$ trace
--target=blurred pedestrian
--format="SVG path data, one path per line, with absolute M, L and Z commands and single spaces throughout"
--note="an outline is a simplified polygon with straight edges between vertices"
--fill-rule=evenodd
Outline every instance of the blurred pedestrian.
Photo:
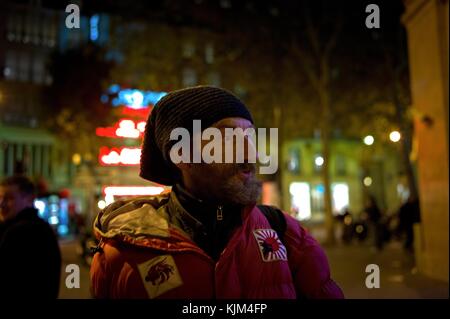
M 26 299 L 57 298 L 59 290 L 61 261 L 60 251 L 56 237 L 51 227 L 37 215 L 37 211 L 34 207 L 35 187 L 29 179 L 23 176 L 14 176 L 7 178 L 0 183 L 0 213 L 3 221 L 0 225 L 0 298 Z
M 367 216 L 369 224 L 371 228 L 374 240 L 374 244 L 377 250 L 382 250 L 384 243 L 384 226 L 382 222 L 382 215 L 381 211 L 378 206 L 374 197 L 375 196 L 369 195 L 365 206 L 364 211 Z
M 273 207 L 255 205 L 261 191 L 261 182 L 255 177 L 255 163 L 229 163 L 183 162 L 175 164 L 169 154 L 174 141 L 170 139 L 175 128 L 191 131 L 195 120 L 201 120 L 202 129 L 213 127 L 221 130 L 253 128 L 253 120 L 246 106 L 236 97 L 223 89 L 206 86 L 199 86 L 169 93 L 156 104 L 147 122 L 142 151 L 140 176 L 152 182 L 173 186 L 171 192 L 157 196 L 115 202 L 100 212 L 94 224 L 96 234 L 101 240 L 91 268 L 91 279 L 94 296 L 98 298 L 175 298 L 180 299 L 207 298 L 266 298 L 288 299 L 301 298 L 343 298 L 342 291 L 331 278 L 328 261 L 322 248 L 294 218 Z M 202 149 L 205 145 L 199 145 L 194 151 Z M 247 138 L 247 147 L 251 147 Z
M 405 234 L 404 249 L 410 252 L 413 252 L 414 234 L 413 227 L 414 223 L 420 222 L 420 206 L 418 198 L 414 196 L 409 196 L 407 201 L 400 207 L 398 215 L 399 215 L 399 224 L 400 232 Z

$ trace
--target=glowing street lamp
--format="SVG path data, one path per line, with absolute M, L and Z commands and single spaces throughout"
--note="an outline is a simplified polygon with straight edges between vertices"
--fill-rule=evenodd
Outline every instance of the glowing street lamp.
M 374 137 L 370 135 L 369 135 L 365 137 L 364 138 L 363 140 L 364 144 L 368 145 L 372 145 L 374 142 Z
M 318 156 L 315 158 L 315 162 L 316 166 L 320 166 L 319 167 L 323 165 L 324 164 L 324 160 L 323 157 L 319 156 Z
M 389 136 L 390 140 L 395 143 L 398 142 L 401 138 L 401 134 L 397 131 L 392 131 Z
M 364 178 L 363 182 L 366 187 L 368 187 L 372 185 L 372 178 L 368 176 Z

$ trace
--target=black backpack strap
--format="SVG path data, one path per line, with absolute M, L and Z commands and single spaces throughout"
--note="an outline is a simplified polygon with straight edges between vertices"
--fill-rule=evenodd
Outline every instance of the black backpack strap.
M 286 231 L 287 227 L 287 223 L 284 214 L 281 210 L 274 206 L 262 205 L 258 205 L 259 210 L 263 213 L 273 230 L 275 230 L 280 240 L 287 249 L 286 243 L 285 245 L 284 241 L 284 235 Z M 297 299 L 306 299 L 306 298 L 297 291 Z
M 287 228 L 287 223 L 283 212 L 279 209 L 273 206 L 263 205 L 257 205 L 258 209 L 262 212 L 268 221 L 271 227 L 276 231 L 279 238 L 282 243 L 284 244 L 284 234 Z

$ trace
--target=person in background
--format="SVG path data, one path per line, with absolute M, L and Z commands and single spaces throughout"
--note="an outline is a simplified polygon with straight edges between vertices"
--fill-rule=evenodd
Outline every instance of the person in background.
M 374 244 L 377 250 L 382 250 L 384 242 L 383 235 L 382 213 L 378 206 L 374 197 L 371 194 L 368 198 L 366 206 L 364 209 L 364 211 L 368 219 L 370 226 L 371 224 L 372 231 L 374 238 Z
M 418 198 L 414 196 L 409 196 L 407 201 L 400 207 L 398 215 L 399 219 L 399 231 L 405 233 L 406 239 L 405 237 L 404 248 L 405 250 L 411 252 L 413 251 L 414 235 L 413 227 L 414 223 L 420 223 L 420 207 Z
M 25 299 L 57 298 L 59 291 L 61 264 L 61 255 L 57 239 L 54 232 L 50 226 L 38 216 L 37 211 L 34 207 L 35 189 L 34 185 L 26 176 L 14 176 L 4 179 L 0 184 L 0 215 L 2 221 L 0 225 L 0 298 Z

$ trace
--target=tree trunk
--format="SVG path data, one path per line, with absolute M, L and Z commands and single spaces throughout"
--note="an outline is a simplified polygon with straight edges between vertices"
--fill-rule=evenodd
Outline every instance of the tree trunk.
M 418 199 L 418 192 L 412 165 L 410 160 L 410 156 L 412 141 L 412 126 L 409 119 L 405 118 L 405 105 L 398 96 L 402 89 L 399 76 L 403 69 L 407 68 L 407 60 L 401 61 L 404 63 L 398 64 L 394 64 L 385 46 L 384 49 L 385 62 L 388 73 L 391 77 L 392 84 L 391 85 L 391 93 L 396 113 L 396 120 L 400 130 L 401 136 L 401 154 L 403 166 L 406 174 L 410 196 Z M 404 44 L 405 44 L 401 36 L 401 29 L 398 29 L 398 34 L 400 46 L 398 50 L 399 52 L 405 51 Z
M 410 126 L 408 120 L 404 118 L 404 112 L 403 108 L 399 103 L 398 99 L 394 97 L 396 106 L 397 120 L 398 121 L 401 135 L 400 144 L 401 142 L 401 156 L 407 179 L 409 191 L 409 195 L 414 198 L 418 198 L 418 193 L 412 164 L 410 160 L 410 156 L 412 141 L 412 134 Z
M 320 91 L 320 99 L 322 108 L 321 134 L 322 146 L 322 155 L 324 162 L 322 168 L 322 176 L 324 185 L 324 200 L 325 216 L 326 236 L 326 243 L 331 245 L 335 244 L 334 225 L 334 220 L 332 212 L 331 180 L 330 173 L 330 112 L 331 112 L 328 93 L 326 89 Z

